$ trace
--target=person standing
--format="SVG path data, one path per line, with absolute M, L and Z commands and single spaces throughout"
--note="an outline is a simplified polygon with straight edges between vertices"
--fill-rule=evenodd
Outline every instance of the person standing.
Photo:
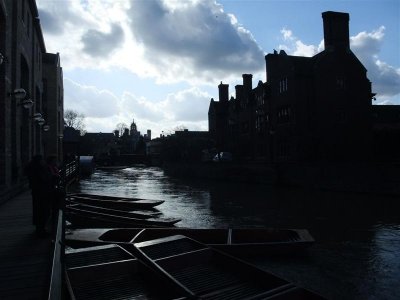
M 48 167 L 47 167 L 46 163 L 41 155 L 35 155 L 30 162 L 27 167 L 27 175 L 29 180 L 29 184 L 31 191 L 32 196 L 33 218 L 33 223 L 36 227 L 36 234 L 40 237 L 44 237 L 48 235 L 45 229 L 46 224 L 50 214 L 50 201 L 51 179 L 51 174 Z
M 51 154 L 46 160 L 47 166 L 51 176 L 50 189 L 50 194 L 49 192 L 50 200 L 52 227 L 54 234 L 56 230 L 57 219 L 58 215 L 58 209 L 60 208 L 61 200 L 63 196 L 63 190 L 61 184 L 61 177 L 59 169 L 57 165 L 57 156 Z

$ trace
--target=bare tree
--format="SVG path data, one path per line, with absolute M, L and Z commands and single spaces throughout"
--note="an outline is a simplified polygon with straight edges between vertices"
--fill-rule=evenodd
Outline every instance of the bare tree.
M 116 126 L 115 132 L 116 131 L 118 131 L 120 137 L 124 134 L 125 130 L 125 129 L 129 129 L 127 124 L 122 122 L 123 123 L 118 123 Z
M 180 125 L 176 126 L 173 130 L 173 132 L 179 131 L 183 131 L 187 130 L 187 127 L 184 125 Z
M 84 124 L 85 115 L 74 110 L 69 109 L 64 111 L 64 122 L 65 126 L 75 128 L 73 129 L 79 130 L 81 135 L 83 135 L 86 133 L 85 128 L 85 122 Z

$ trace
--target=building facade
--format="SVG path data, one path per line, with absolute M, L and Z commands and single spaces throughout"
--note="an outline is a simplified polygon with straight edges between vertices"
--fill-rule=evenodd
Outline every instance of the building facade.
M 50 113 L 45 117 L 44 109 L 47 105 L 44 95 L 43 79 L 46 75 L 43 70 L 43 57 L 46 51 L 37 8 L 35 0 L 0 0 L 0 134 L 0 197 L 5 198 L 14 191 L 18 191 L 26 181 L 24 169 L 34 154 L 45 154 L 44 135 L 45 123 L 51 127 L 56 126 L 51 124 Z
M 47 120 L 43 132 L 43 136 L 44 152 L 45 156 L 56 155 L 60 162 L 63 158 L 63 141 L 64 121 L 63 117 L 64 113 L 63 84 L 63 75 L 59 53 L 55 54 L 49 53 L 43 53 L 43 105 L 42 110 L 45 120 Z
M 250 74 L 243 74 L 243 85 L 236 86 L 236 96 L 228 101 L 224 91 L 218 102 L 211 99 L 209 111 L 209 131 L 222 150 L 232 152 L 241 159 L 260 159 L 273 163 L 355 161 L 369 161 L 372 155 L 372 116 L 371 111 L 373 94 L 371 90 L 371 83 L 367 77 L 367 71 L 351 50 L 349 42 L 349 17 L 348 13 L 328 12 L 322 13 L 324 33 L 325 50 L 312 57 L 303 57 L 287 55 L 283 50 L 265 55 L 267 82 L 261 82 L 253 89 Z M 221 83 L 219 87 L 223 86 L 227 90 L 228 86 Z

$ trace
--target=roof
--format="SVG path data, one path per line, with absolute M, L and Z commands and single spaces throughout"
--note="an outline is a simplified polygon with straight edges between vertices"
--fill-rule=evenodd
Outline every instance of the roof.
M 44 53 L 43 56 L 43 63 L 50 64 L 59 65 L 60 59 L 59 53 L 53 54 L 55 53 Z

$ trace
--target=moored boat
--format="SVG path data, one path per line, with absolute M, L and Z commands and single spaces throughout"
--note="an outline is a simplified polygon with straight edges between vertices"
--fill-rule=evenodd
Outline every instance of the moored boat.
M 103 228 L 83 229 L 69 230 L 66 234 L 65 240 L 68 245 L 79 247 L 99 244 L 116 243 L 124 244 L 129 243 L 137 243 L 159 238 L 167 237 L 173 235 L 183 235 L 228 253 L 240 256 L 269 253 L 281 253 L 295 252 L 305 248 L 313 244 L 314 240 L 310 233 L 304 229 L 286 229 L 264 228 L 237 228 L 215 229 L 203 229 L 181 228 L 119 228 L 109 229 Z
M 102 207 L 85 204 L 68 200 L 67 199 L 66 204 L 67 208 L 70 207 L 86 210 L 96 212 L 100 212 L 108 214 L 116 215 L 120 216 L 131 217 L 141 219 L 155 218 L 160 216 L 162 213 L 154 209 L 150 210 L 120 210 Z
M 142 219 L 117 215 L 112 214 L 103 212 L 97 212 L 81 208 L 76 208 L 72 206 L 66 206 L 66 219 L 71 223 L 73 227 L 93 228 L 94 227 L 111 227 L 109 228 L 118 227 L 165 227 L 172 226 L 176 223 L 182 219 L 161 217 Z
M 111 171 L 122 170 L 127 168 L 130 166 L 96 166 L 97 171 L 98 170 L 107 171 Z
M 73 250 L 66 250 L 66 285 L 71 299 L 160 299 L 182 299 L 183 295 L 179 293 L 177 288 L 165 280 L 154 271 L 145 265 L 135 257 L 116 245 L 104 246 Z
M 296 286 L 285 280 L 236 258 L 214 249 L 187 237 L 179 235 L 133 244 L 136 250 L 135 255 L 154 270 L 163 275 L 165 279 L 179 287 L 191 297 L 198 299 L 295 299 L 323 299 L 322 297 L 312 292 Z
M 163 200 L 154 200 L 135 198 L 127 198 L 108 196 L 99 195 L 81 194 L 69 194 L 66 198 L 67 200 L 89 205 L 107 208 L 117 209 L 124 210 L 149 209 L 159 205 L 163 203 Z

